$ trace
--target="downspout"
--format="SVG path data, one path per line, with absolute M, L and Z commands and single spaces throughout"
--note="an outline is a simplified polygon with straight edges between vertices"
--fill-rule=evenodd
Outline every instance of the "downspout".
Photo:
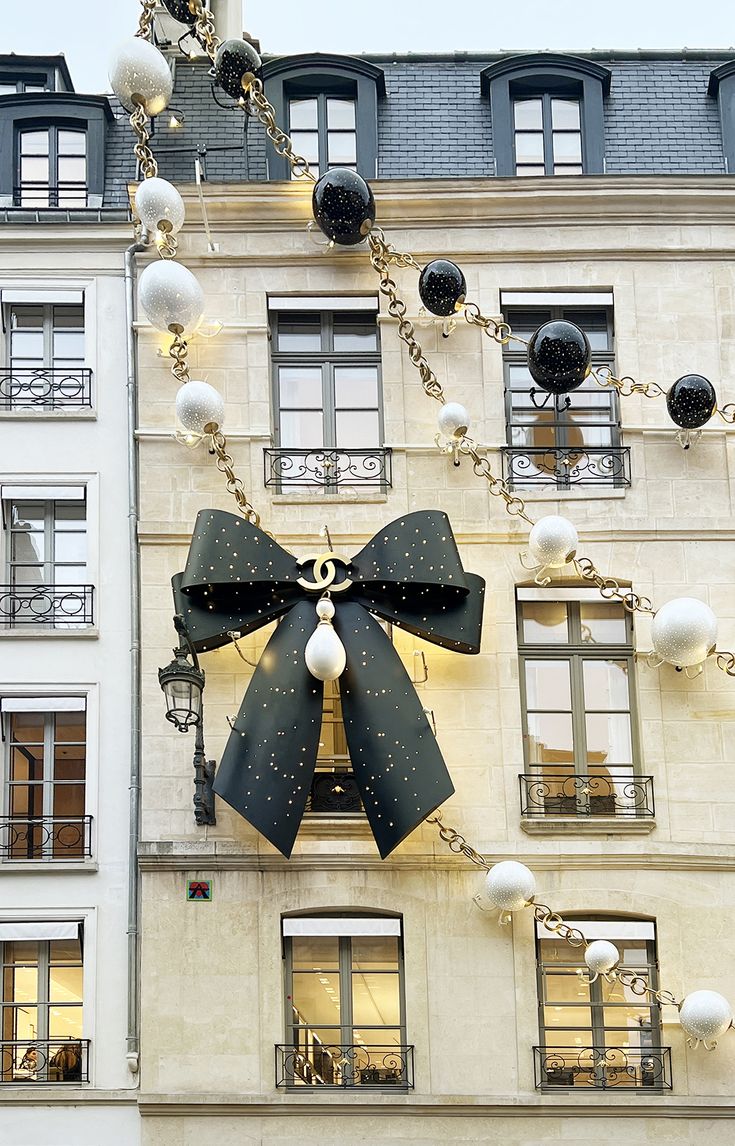
M 128 512 L 130 599 L 130 681 L 131 717 L 129 807 L 128 898 L 127 948 L 128 952 L 127 1032 L 126 1055 L 129 1071 L 137 1075 L 139 1068 L 139 1004 L 140 1000 L 139 921 L 140 903 L 138 861 L 137 853 L 140 827 L 141 699 L 141 631 L 140 566 L 138 542 L 139 497 L 138 447 L 136 439 L 138 405 L 137 400 L 137 361 L 134 319 L 135 254 L 147 248 L 144 243 L 137 241 L 126 248 L 124 259 L 127 391 L 128 473 Z

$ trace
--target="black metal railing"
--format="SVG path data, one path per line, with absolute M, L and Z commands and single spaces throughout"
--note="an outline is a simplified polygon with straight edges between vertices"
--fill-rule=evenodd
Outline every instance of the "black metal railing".
M 16 1084 L 26 1083 L 37 1084 L 42 1083 L 61 1084 L 85 1083 L 89 1081 L 89 1056 L 90 1040 L 67 1038 L 0 1041 L 0 1082 Z
M 583 448 L 503 447 L 504 465 L 504 476 L 509 483 L 523 486 L 552 485 L 563 489 L 574 485 L 587 486 L 626 487 L 631 485 L 630 470 L 630 448 L 621 446 Z
M 358 787 L 353 773 L 344 767 L 326 770 L 318 767 L 312 778 L 305 808 L 305 812 L 338 815 L 362 813 L 363 808 Z
M 629 770 L 616 770 L 613 765 L 603 774 L 578 774 L 564 766 L 550 765 L 537 772 L 519 775 L 521 810 L 521 816 L 568 816 L 591 817 L 600 816 L 624 818 L 652 818 L 655 814 L 652 776 L 633 775 Z
M 70 208 L 87 206 L 88 189 L 84 181 L 74 181 L 53 185 L 43 181 L 27 181 L 13 188 L 13 203 L 15 207 L 40 208 Z
M 40 860 L 51 862 L 70 859 L 75 860 L 91 857 L 91 835 L 92 815 L 60 817 L 52 816 L 24 817 L 10 816 L 0 817 L 0 859 L 11 861 Z
M 561 1047 L 534 1047 L 534 1073 L 536 1089 L 587 1087 L 602 1089 L 653 1089 L 660 1090 L 672 1088 L 670 1047 L 637 1048 L 609 1046 Z
M 94 587 L 90 585 L 68 585 L 62 586 L 40 585 L 35 586 L 15 585 L 0 585 L 0 627 L 10 628 L 32 626 L 41 626 L 49 628 L 76 628 L 92 625 L 94 620 Z
M 92 404 L 91 380 L 92 372 L 90 368 L 35 367 L 11 367 L 6 371 L 0 373 L 0 410 L 30 409 L 35 410 L 53 410 L 90 408 Z
M 390 488 L 392 483 L 392 453 L 390 447 L 377 447 L 372 449 L 350 449 L 328 448 L 309 449 L 265 448 L 264 453 L 264 483 L 266 487 L 298 487 L 335 489 L 342 485 L 355 484 L 369 487 Z
M 313 1040 L 306 1046 L 280 1045 L 275 1046 L 276 1087 L 330 1087 L 341 1088 L 365 1086 L 414 1089 L 413 1046 L 405 1045 L 396 1046 L 355 1044 L 342 1045 L 326 1044 Z

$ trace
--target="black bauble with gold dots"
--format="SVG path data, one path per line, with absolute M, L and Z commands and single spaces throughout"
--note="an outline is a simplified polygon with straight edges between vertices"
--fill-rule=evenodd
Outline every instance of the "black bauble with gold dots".
M 248 41 L 241 39 L 230 39 L 223 42 L 217 50 L 214 63 L 214 74 L 217 85 L 235 100 L 244 96 L 251 79 L 262 79 L 262 63 L 259 55 L 253 46 Z
M 543 389 L 553 394 L 563 394 L 578 388 L 589 374 L 591 361 L 591 349 L 586 334 L 572 323 L 564 320 L 554 320 L 544 324 L 533 333 L 529 342 L 527 353 L 528 367 L 533 380 Z
M 689 374 L 679 378 L 672 386 L 666 397 L 667 408 L 669 415 L 676 425 L 685 429 L 696 429 L 702 427 L 712 416 L 715 411 L 717 402 L 715 388 L 709 380 L 699 374 Z
M 465 299 L 467 290 L 465 276 L 459 267 L 449 260 L 437 259 L 426 265 L 420 275 L 418 287 L 420 298 L 425 308 L 433 314 L 442 317 L 453 315 Z
M 312 207 L 315 221 L 325 235 L 339 245 L 354 245 L 364 240 L 372 228 L 376 214 L 375 200 L 372 191 L 366 181 L 356 172 L 346 168 L 333 168 L 320 177 L 313 190 Z
M 189 0 L 162 0 L 163 7 L 178 21 L 184 24 L 191 26 L 196 22 L 196 14 L 192 10 Z

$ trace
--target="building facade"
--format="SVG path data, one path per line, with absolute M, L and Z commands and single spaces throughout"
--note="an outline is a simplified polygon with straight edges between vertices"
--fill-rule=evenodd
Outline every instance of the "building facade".
M 63 57 L 4 56 L 0 56 L 0 296 L 2 311 L 0 390 L 0 478 L 2 505 L 0 616 L 0 692 L 2 803 L 0 808 L 1 1138 L 17 1146 L 22 1143 L 138 1141 L 135 1025 L 128 1024 L 129 902 L 131 734 L 137 723 L 131 697 L 131 619 L 124 257 L 131 238 L 124 192 L 105 185 L 105 153 L 113 118 L 107 97 L 76 94 Z

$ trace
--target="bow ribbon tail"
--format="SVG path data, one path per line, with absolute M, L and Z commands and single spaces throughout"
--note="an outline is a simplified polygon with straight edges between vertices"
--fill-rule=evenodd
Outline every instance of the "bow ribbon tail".
M 347 666 L 339 681 L 342 712 L 353 771 L 360 791 L 365 811 L 382 859 L 390 854 L 403 839 L 455 791 L 436 740 L 412 683 L 392 643 L 378 622 L 358 603 L 338 602 L 334 625 L 347 651 Z
M 323 684 L 310 674 L 304 660 L 305 646 L 315 627 L 314 604 L 308 600 L 297 603 L 283 619 L 269 640 L 251 680 L 215 776 L 214 791 L 259 831 L 286 857 L 290 856 L 303 814 L 315 767 L 322 721 Z

